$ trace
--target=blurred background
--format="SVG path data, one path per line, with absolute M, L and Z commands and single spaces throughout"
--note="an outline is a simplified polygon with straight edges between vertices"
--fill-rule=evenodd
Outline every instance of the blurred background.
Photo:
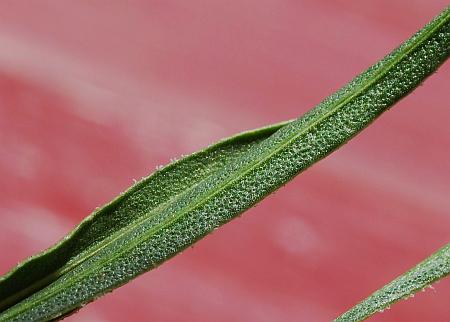
M 299 116 L 398 45 L 448 5 L 448 1 L 389 0 L 369 1 L 210 0 L 174 1 L 3 1 L 0 7 L 0 274 L 5 273 L 21 260 L 55 243 L 96 207 L 100 206 L 171 158 L 187 154 L 234 133 Z M 415 92 L 402 101 L 357 138 L 240 217 L 165 264 L 84 308 L 66 321 L 149 321 L 168 322 L 191 321 L 328 321 L 450 241 L 450 166 L 448 162 L 450 144 L 449 103 L 450 62 Z M 446 280 L 374 317 L 373 321 L 450 321 L 450 280 Z

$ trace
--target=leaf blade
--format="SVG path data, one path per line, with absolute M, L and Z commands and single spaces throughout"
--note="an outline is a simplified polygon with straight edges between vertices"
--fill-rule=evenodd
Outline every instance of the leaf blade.
M 6 275 L 0 278 L 0 311 L 9 306 L 9 302 L 15 302 L 14 294 L 22 289 L 24 284 L 29 284 L 30 280 L 24 278 L 54 280 L 82 260 L 80 259 L 86 250 L 91 251 L 99 242 L 105 240 L 108 234 L 121 229 L 129 221 L 135 220 L 142 212 L 135 205 L 133 201 L 129 202 L 129 195 L 140 200 L 139 206 L 147 211 L 155 206 L 155 202 L 140 199 L 141 195 L 149 196 L 154 199 L 158 199 L 156 204 L 164 203 L 184 189 L 189 187 L 193 182 L 209 175 L 220 168 L 221 164 L 247 150 L 249 146 L 255 144 L 271 135 L 280 128 L 293 121 L 286 121 L 242 133 L 220 141 L 215 144 L 156 171 L 148 177 L 137 183 L 125 193 L 119 196 L 99 210 L 95 211 L 87 218 L 67 237 L 59 243 L 47 250 L 27 260 Z M 47 258 L 49 262 L 42 273 L 36 270 Z M 161 186 L 161 181 L 166 185 L 159 191 L 155 191 L 152 186 Z M 49 272 L 55 272 L 54 276 L 41 277 Z M 186 171 L 195 167 L 196 173 Z M 186 181 L 179 184 L 180 177 Z M 34 276 L 29 275 L 30 270 L 34 272 Z M 41 286 L 49 283 L 42 281 Z M 133 211 L 128 210 L 133 205 Z M 72 243 L 76 243 L 76 247 L 73 247 Z M 101 236 L 97 231 L 102 231 Z M 20 294 L 15 297 L 20 299 Z M 25 294 L 29 292 L 22 290 Z M 40 288 L 38 284 L 35 288 Z
M 407 298 L 437 281 L 444 278 L 450 274 L 450 243 L 440 249 L 409 271 L 397 278 L 374 293 L 335 319 L 336 322 L 359 321 L 365 320 L 374 314 L 388 308 L 394 303 Z

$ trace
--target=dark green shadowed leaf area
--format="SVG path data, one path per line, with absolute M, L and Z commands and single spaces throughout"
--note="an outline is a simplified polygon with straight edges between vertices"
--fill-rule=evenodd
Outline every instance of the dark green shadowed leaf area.
M 57 319 L 164 262 L 223 224 L 234 218 L 283 185 L 294 177 L 344 144 L 394 104 L 414 89 L 439 67 L 450 55 L 450 7 L 390 54 L 304 115 L 296 120 L 237 135 L 170 165 L 148 177 L 90 216 L 73 232 L 56 246 L 24 262 L 0 280 L 0 321 L 28 321 Z

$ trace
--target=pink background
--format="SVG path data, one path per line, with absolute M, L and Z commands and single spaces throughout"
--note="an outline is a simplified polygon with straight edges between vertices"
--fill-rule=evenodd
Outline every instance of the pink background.
M 4 273 L 22 259 L 55 243 L 96 207 L 102 205 L 158 165 L 240 131 L 299 116 L 399 44 L 448 5 L 448 1 L 388 0 L 380 1 L 197 0 L 187 1 L 5 1 L 0 3 L 0 273 Z M 440 71 L 357 138 L 251 210 L 164 265 L 93 303 L 66 321 L 243 321 L 328 321 L 448 242 L 450 219 L 449 102 L 450 63 L 445 64 Z M 450 321 L 450 280 L 446 280 L 379 315 L 373 321 Z

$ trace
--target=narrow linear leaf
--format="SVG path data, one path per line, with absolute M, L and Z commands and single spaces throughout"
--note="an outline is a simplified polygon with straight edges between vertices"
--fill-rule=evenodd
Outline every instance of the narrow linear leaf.
M 448 244 L 420 263 L 415 267 L 374 293 L 364 300 L 337 318 L 335 322 L 361 321 L 369 317 L 378 312 L 382 312 L 396 302 L 402 299 L 406 299 L 412 296 L 418 291 L 423 290 L 428 286 L 437 281 L 449 275 L 450 271 L 450 244 Z
M 420 31 L 386 57 L 300 118 L 283 126 L 271 127 L 235 137 L 167 167 L 137 184 L 111 203 L 96 211 L 62 242 L 48 251 L 20 265 L 0 281 L 1 321 L 46 320 L 58 318 L 159 265 L 225 223 L 234 218 L 283 185 L 299 173 L 326 156 L 349 140 L 395 103 L 415 88 L 450 56 L 450 6 Z

